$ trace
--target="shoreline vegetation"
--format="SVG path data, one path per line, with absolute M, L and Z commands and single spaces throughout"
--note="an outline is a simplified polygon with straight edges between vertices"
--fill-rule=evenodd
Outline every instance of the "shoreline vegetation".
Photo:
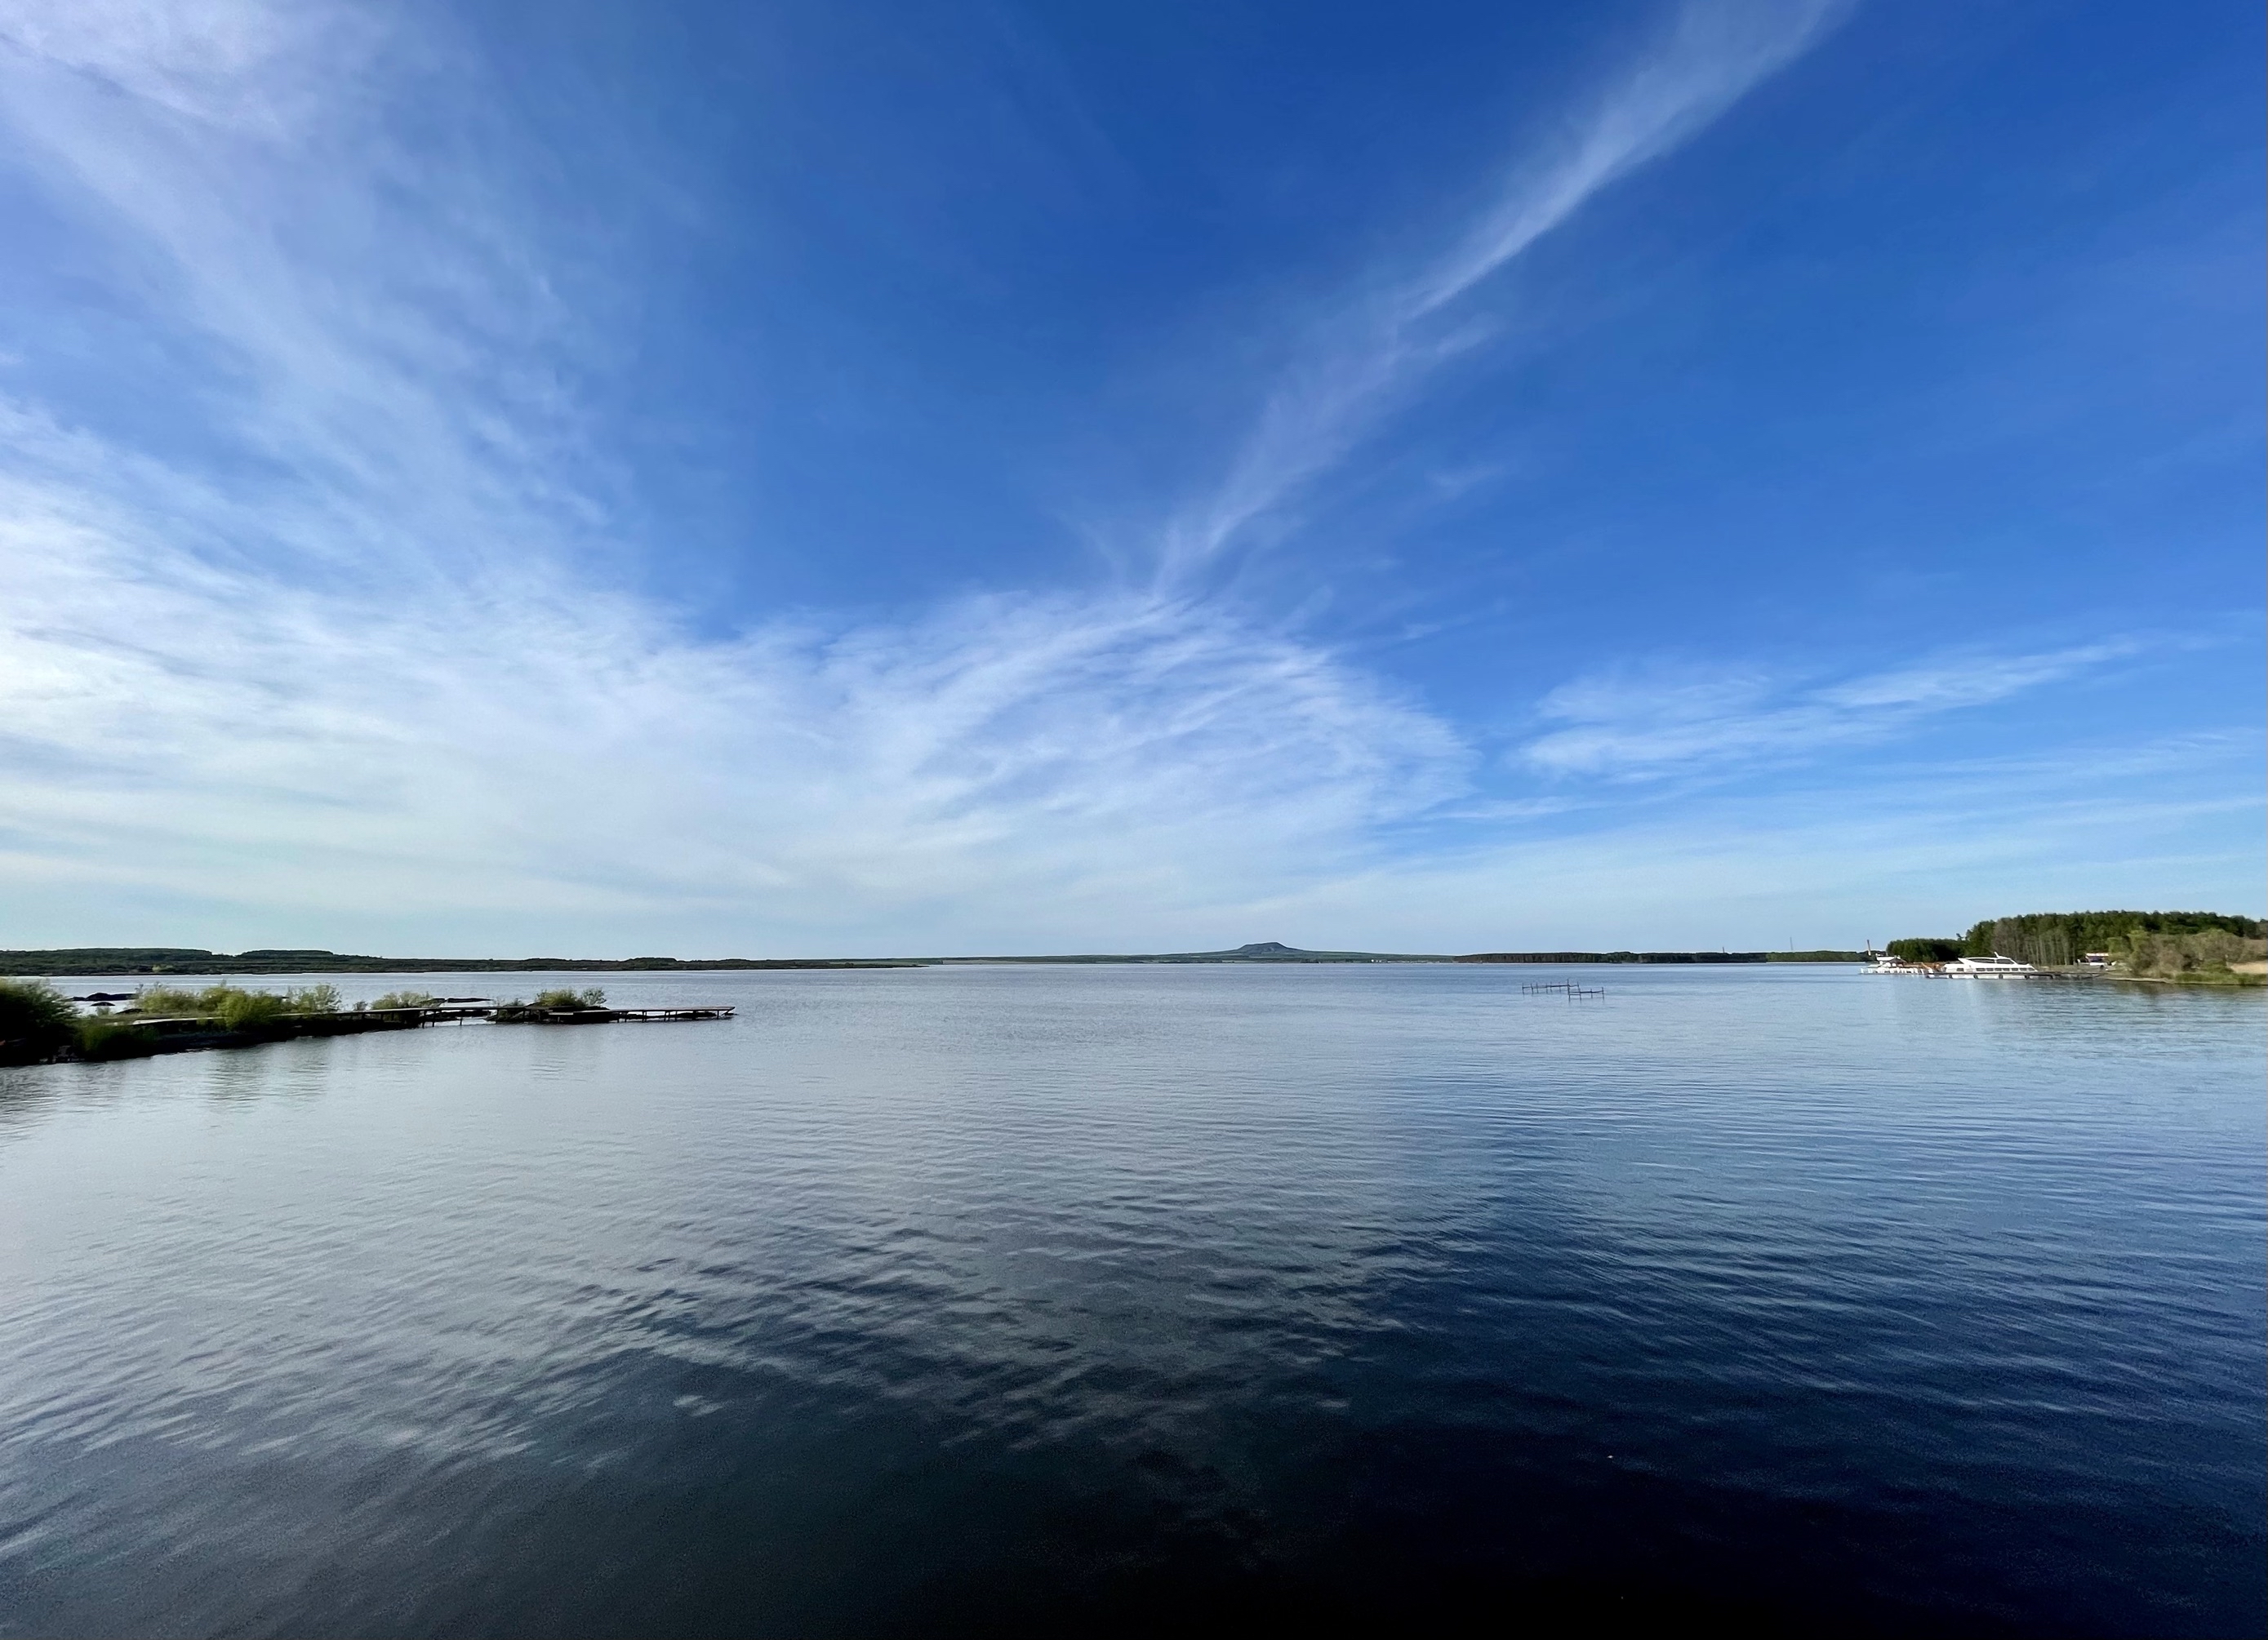
M 195 991 L 158 983 L 129 994 L 98 993 L 78 998 L 64 996 L 44 977 L 0 980 L 0 1065 L 68 1062 L 98 1062 L 203 1049 L 252 1047 L 272 1041 L 477 1021 L 503 1025 L 574 1025 L 631 1020 L 730 1019 L 733 1007 L 609 1008 L 602 989 L 556 989 L 540 992 L 532 1001 L 438 997 L 422 991 L 399 990 L 344 1008 L 335 987 L 325 984 L 275 992 L 217 983 Z M 82 1002 L 93 1004 L 94 1012 L 81 1012 Z
M 2029 964 L 2046 973 L 2155 983 L 2243 987 L 2268 984 L 2268 923 L 2242 916 L 2202 912 L 2119 910 L 2028 914 L 1979 921 L 1963 935 L 1893 939 L 1886 951 L 1912 964 L 1937 964 L 1962 958 L 2002 957 Z
M 129 997 L 101 997 L 90 1014 L 42 978 L 0 981 L 0 1063 L 18 1064 L 48 1061 L 107 1061 L 197 1048 L 244 1046 L 299 1036 L 412 1027 L 424 1021 L 424 1007 L 361 1005 L 342 1011 L 335 986 L 323 985 L 272 992 L 219 984 L 195 991 L 162 985 L 145 986 Z M 379 1004 L 399 1004 L 399 997 L 388 997 Z M 114 1000 L 127 1005 L 113 1012 Z

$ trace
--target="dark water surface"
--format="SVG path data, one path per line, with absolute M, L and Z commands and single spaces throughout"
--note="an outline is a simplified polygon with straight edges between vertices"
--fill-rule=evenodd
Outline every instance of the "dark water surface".
M 1465 1604 L 1494 1623 L 1734 1614 L 1754 1621 L 2036 1632 L 2258 1633 L 2268 1620 L 2268 1184 L 2264 1184 L 2264 998 L 2055 984 L 1879 979 L 1837 969 L 1585 970 L 1602 1003 L 1523 996 L 1534 968 L 1038 968 L 597 977 L 615 1001 L 734 1001 L 730 1025 L 445 1028 L 117 1064 L 0 1071 L 0 1631 L 40 1634 L 881 1634 L 1271 1617 L 1429 1615 Z

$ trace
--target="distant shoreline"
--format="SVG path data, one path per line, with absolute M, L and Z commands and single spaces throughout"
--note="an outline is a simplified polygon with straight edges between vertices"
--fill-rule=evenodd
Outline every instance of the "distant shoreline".
M 1270 942 L 1231 950 L 1197 952 L 876 958 L 695 959 L 646 957 L 616 960 L 578 958 L 394 958 L 307 949 L 259 949 L 232 954 L 195 948 L 105 947 L 0 951 L 0 974 L 20 977 L 206 974 L 265 975 L 320 974 L 547 973 L 666 973 L 887 969 L 982 964 L 1057 965 L 1131 964 L 1669 964 L 1858 963 L 1865 957 L 1858 952 L 1498 952 L 1461 955 L 1302 950 Z

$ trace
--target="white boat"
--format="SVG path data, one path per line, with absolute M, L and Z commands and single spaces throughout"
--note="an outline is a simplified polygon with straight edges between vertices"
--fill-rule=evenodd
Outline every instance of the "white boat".
M 1945 964 L 1942 972 L 1946 977 L 2020 977 L 2037 974 L 2038 971 L 2033 965 L 1996 955 L 1984 958 L 1962 958 Z

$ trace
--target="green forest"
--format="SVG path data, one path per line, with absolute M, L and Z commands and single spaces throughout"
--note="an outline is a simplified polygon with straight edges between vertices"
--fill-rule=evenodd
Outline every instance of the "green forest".
M 2032 914 L 1982 920 L 1961 936 L 1892 940 L 1888 950 L 1910 961 L 1943 961 L 1963 956 L 2003 956 L 2043 967 L 2064 967 L 2078 963 L 2088 952 L 2106 952 L 2117 968 L 2133 976 L 2233 983 L 2252 977 L 2237 972 L 2239 966 L 2268 959 L 2268 924 L 2251 917 L 2205 912 L 2112 910 Z

